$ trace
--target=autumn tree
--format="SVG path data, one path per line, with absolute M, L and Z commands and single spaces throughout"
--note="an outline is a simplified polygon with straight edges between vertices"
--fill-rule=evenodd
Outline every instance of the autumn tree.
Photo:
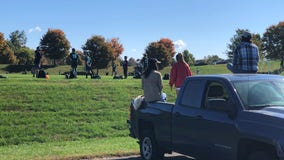
M 82 48 L 84 51 L 88 51 L 91 53 L 90 56 L 92 60 L 92 67 L 93 69 L 97 69 L 97 75 L 99 69 L 107 68 L 108 65 L 111 60 L 113 60 L 114 50 L 111 44 L 112 43 L 107 42 L 104 37 L 96 35 L 88 39 L 85 44 Z
M 121 55 L 124 50 L 123 45 L 119 42 L 119 38 L 112 38 L 110 42 L 110 43 L 112 47 L 114 52 L 113 53 L 114 59 L 115 59 Z
M 247 29 L 237 29 L 236 32 L 236 34 L 230 39 L 231 43 L 226 45 L 229 50 L 225 52 L 230 60 L 231 59 L 233 58 L 233 53 L 236 49 L 237 47 L 241 42 L 241 37 L 244 32 L 249 32 L 249 30 Z M 256 44 L 259 50 L 259 53 L 261 58 L 264 57 L 263 54 L 262 49 L 262 45 L 261 36 L 258 34 L 252 34 L 252 43 Z
M 175 53 L 174 49 L 174 45 L 171 40 L 166 38 L 162 38 L 161 40 L 157 42 L 153 42 L 149 44 L 145 50 L 145 52 L 148 56 L 148 58 L 157 58 L 160 62 L 161 60 L 161 64 L 159 64 L 159 68 L 162 69 L 170 64 L 171 64 L 172 60 L 172 56 L 173 57 Z
M 48 29 L 47 33 L 43 36 L 40 42 L 40 45 L 45 46 L 47 46 L 47 48 L 44 55 L 48 58 L 52 59 L 53 61 L 53 65 L 56 65 L 56 60 L 59 60 L 68 56 L 70 48 L 70 43 L 67 39 L 64 32 L 62 30 L 58 29 Z
M 159 42 L 160 43 L 164 45 L 167 49 L 169 53 L 171 56 L 171 57 L 175 57 L 174 56 L 176 52 L 175 51 L 174 45 L 172 41 L 173 40 L 171 40 L 168 38 L 161 38 Z
M 284 54 L 284 22 L 280 22 L 276 25 L 273 25 L 267 28 L 265 33 L 264 34 L 262 39 L 263 43 L 263 47 L 264 53 L 265 53 L 267 58 L 272 59 L 279 59 L 281 60 L 280 67 L 283 68 Z
M 0 63 L 3 64 L 15 64 L 17 62 L 16 57 L 14 54 L 14 53 L 9 47 L 6 41 L 5 42 L 4 34 L 0 32 Z

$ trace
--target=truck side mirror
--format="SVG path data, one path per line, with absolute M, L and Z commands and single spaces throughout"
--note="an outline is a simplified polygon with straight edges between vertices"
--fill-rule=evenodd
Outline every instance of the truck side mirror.
M 230 118 L 233 118 L 235 115 L 235 111 L 233 106 L 232 103 L 230 103 L 224 99 L 219 99 L 215 98 L 217 99 L 209 99 L 207 102 L 207 108 L 211 110 L 214 110 L 223 112 L 227 113 Z

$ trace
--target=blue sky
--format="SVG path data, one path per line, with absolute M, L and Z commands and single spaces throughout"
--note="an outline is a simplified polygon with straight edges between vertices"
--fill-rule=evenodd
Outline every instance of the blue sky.
M 145 50 L 149 43 L 157 41 L 163 38 L 169 38 L 175 43 L 177 52 L 187 49 L 193 54 L 196 59 L 201 59 L 209 55 L 217 55 L 222 58 L 227 58 L 225 53 L 228 44 L 238 28 L 243 29 L 248 29 L 253 33 L 258 33 L 262 35 L 269 26 L 278 24 L 280 21 L 284 21 L 284 0 L 8 0 L 10 1 L 2 0 L 0 9 L 1 19 L 0 32 L 4 33 L 6 40 L 10 33 L 16 30 L 24 30 L 27 36 L 27 46 L 34 49 L 38 46 L 41 38 L 49 29 L 59 29 L 63 30 L 72 47 L 81 50 L 82 45 L 93 35 L 99 35 L 109 39 L 117 37 L 119 38 L 125 49 L 122 56 L 141 58 Z

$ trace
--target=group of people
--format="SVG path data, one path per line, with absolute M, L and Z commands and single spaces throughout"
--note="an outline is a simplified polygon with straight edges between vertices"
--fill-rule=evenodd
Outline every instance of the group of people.
M 158 64 L 161 62 L 154 58 L 149 58 L 148 60 L 147 67 L 143 73 L 142 76 L 142 87 L 144 94 L 144 99 L 146 102 L 165 101 L 165 94 L 163 94 L 162 89 L 163 89 L 162 78 L 161 74 L 158 70 Z M 188 76 L 192 76 L 192 73 L 188 64 L 184 61 L 184 57 L 181 53 L 177 53 L 176 58 L 177 62 L 173 64 L 172 68 L 171 68 L 169 85 L 172 90 L 173 86 L 174 86 L 176 90 L 177 95 L 179 91 L 185 78 Z
M 233 73 L 257 73 L 258 69 L 259 57 L 259 51 L 257 46 L 252 43 L 252 34 L 248 32 L 244 32 L 241 36 L 241 43 L 238 45 L 233 54 L 233 59 L 232 63 L 227 63 L 227 68 Z M 157 59 L 149 58 L 148 61 L 147 67 L 142 75 L 142 87 L 144 94 L 144 99 L 146 102 L 165 101 L 162 90 L 163 89 L 161 73 L 158 70 L 158 64 L 160 63 Z M 179 92 L 184 80 L 188 76 L 192 76 L 192 73 L 188 64 L 184 60 L 184 56 L 179 52 L 176 56 L 176 63 L 174 63 L 171 69 L 169 85 L 171 89 L 175 87 L 177 96 Z
M 233 73 L 257 73 L 258 69 L 259 57 L 259 51 L 257 46 L 252 43 L 252 34 L 245 31 L 241 37 L 241 43 L 237 47 L 233 54 L 233 59 L 232 63 L 227 63 L 227 68 Z M 162 97 L 162 91 L 163 87 L 162 82 L 162 78 L 161 74 L 158 70 L 158 64 L 161 62 L 154 58 L 148 58 L 145 53 L 143 59 L 142 88 L 144 92 L 145 101 L 148 102 L 158 101 L 160 100 L 164 101 L 164 97 Z M 184 80 L 188 76 L 192 76 L 192 73 L 188 64 L 184 60 L 184 56 L 180 52 L 176 56 L 176 63 L 173 64 L 171 69 L 169 85 L 171 89 L 175 86 L 177 96 L 179 92 Z M 77 67 L 79 59 L 79 55 L 76 53 L 74 48 L 72 48 L 72 52 L 69 56 L 71 63 L 72 72 L 76 77 L 77 73 Z M 41 67 L 42 50 L 38 46 L 35 52 L 34 64 L 37 72 Z M 85 55 L 85 59 L 86 79 L 88 76 L 93 74 L 92 69 L 92 61 L 88 52 Z M 128 63 L 127 56 L 124 56 L 123 66 L 124 78 L 127 79 Z M 113 62 L 113 73 L 117 74 L 116 73 L 116 66 Z

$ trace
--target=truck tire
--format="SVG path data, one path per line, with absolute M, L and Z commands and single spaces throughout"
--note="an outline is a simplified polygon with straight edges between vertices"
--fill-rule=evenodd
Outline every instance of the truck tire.
M 265 151 L 254 151 L 252 152 L 248 155 L 247 160 L 277 160 L 277 159 L 271 152 Z
M 149 131 L 143 131 L 140 140 L 140 154 L 143 160 L 160 160 L 164 158 L 164 153 L 160 151 L 160 150 L 154 137 L 154 136 L 153 132 Z

